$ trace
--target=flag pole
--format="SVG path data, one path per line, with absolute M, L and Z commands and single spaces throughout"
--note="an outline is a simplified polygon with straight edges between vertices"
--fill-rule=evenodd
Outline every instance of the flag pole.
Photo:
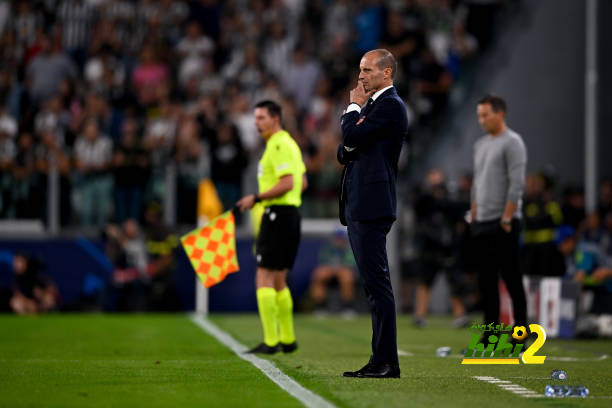
M 204 286 L 196 274 L 194 275 L 196 291 L 195 297 L 196 295 L 195 310 L 196 314 L 200 315 L 207 316 L 209 312 L 209 303 L 208 288 L 204 287 Z M 198 217 L 198 228 L 205 226 L 208 221 L 206 216 L 202 215 Z

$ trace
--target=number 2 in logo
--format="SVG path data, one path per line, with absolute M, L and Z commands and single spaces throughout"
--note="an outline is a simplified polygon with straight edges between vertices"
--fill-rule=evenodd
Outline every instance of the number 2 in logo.
M 529 328 L 532 333 L 535 332 L 538 337 L 530 347 L 523 353 L 522 360 L 524 364 L 543 364 L 546 356 L 536 356 L 534 355 L 544 344 L 546 340 L 546 332 L 540 325 L 536 324 L 530 324 Z

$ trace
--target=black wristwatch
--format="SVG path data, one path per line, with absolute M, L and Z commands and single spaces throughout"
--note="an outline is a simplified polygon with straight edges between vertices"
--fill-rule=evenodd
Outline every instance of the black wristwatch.
M 257 203 L 261 202 L 262 201 L 260 197 L 259 198 L 258 194 L 255 194 L 254 197 L 254 204 Z
M 510 219 L 502 219 L 501 222 L 501 224 L 506 225 L 510 225 L 512 224 L 512 220 Z

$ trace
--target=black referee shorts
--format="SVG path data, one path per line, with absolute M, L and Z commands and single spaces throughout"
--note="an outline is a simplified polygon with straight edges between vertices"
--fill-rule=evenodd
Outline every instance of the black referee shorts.
M 298 208 L 294 206 L 273 205 L 266 208 L 262 218 L 260 230 L 256 245 L 256 259 L 258 267 L 277 270 L 291 269 L 294 263 L 298 248 L 301 232 L 301 217 Z

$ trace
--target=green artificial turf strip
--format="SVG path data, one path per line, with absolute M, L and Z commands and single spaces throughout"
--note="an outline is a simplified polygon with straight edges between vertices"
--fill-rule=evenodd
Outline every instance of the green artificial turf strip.
M 612 360 L 608 358 L 600 361 L 594 360 L 603 354 L 612 355 L 612 342 L 608 340 L 585 341 L 548 339 L 537 355 L 583 358 L 587 360 L 575 362 L 547 361 L 541 365 L 517 365 L 513 366 L 491 365 L 471 366 L 461 365 L 460 350 L 467 346 L 471 337 L 468 329 L 451 329 L 449 319 L 431 319 L 428 327 L 420 329 L 413 328 L 411 318 L 403 316 L 398 319 L 398 348 L 415 356 L 400 357 L 402 379 L 377 380 L 345 378 L 341 377 L 342 371 L 360 369 L 368 360 L 370 348 L 370 322 L 368 316 L 349 321 L 334 317 L 319 319 L 313 316 L 297 316 L 295 320 L 296 332 L 300 349 L 293 355 L 278 354 L 270 357 L 283 371 L 308 388 L 341 407 L 463 407 L 488 406 L 509 402 L 519 407 L 538 406 L 552 406 L 609 407 L 612 399 L 612 386 Z M 509 381 L 543 395 L 545 385 L 555 383 L 550 378 L 551 370 L 560 367 L 568 372 L 568 380 L 563 384 L 584 385 L 590 390 L 592 398 L 582 399 L 571 398 L 559 399 L 526 399 L 494 385 L 473 379 L 472 376 L 490 376 Z M 244 344 L 251 345 L 260 342 L 261 332 L 258 319 L 253 315 L 217 315 L 210 318 Z M 436 357 L 436 349 L 441 346 L 450 346 L 453 354 L 445 358 Z
M 183 315 L 61 315 L 30 317 L 22 317 L 2 315 L 0 321 L 0 407 L 262 407 L 278 406 L 297 407 L 302 405 L 271 381 L 249 363 L 240 359 L 231 351 L 206 334 Z
M 211 338 L 183 315 L 54 315 L 35 317 L 0 316 L 0 407 L 42 406 L 47 407 L 141 406 L 220 407 L 292 407 L 301 405 L 251 365 Z M 430 325 L 423 330 L 413 328 L 409 317 L 398 318 L 398 348 L 415 355 L 400 358 L 402 379 L 368 380 L 342 378 L 341 371 L 359 369 L 369 357 L 370 321 L 366 316 L 350 321 L 335 317 L 320 319 L 311 316 L 296 316 L 296 331 L 300 348 L 297 353 L 289 355 L 278 354 L 269 358 L 280 368 L 297 381 L 340 407 L 472 407 L 511 403 L 517 406 L 555 406 L 606 407 L 610 405 L 612 393 L 612 363 L 611 359 L 597 360 L 603 353 L 612 356 L 612 342 L 608 340 L 548 340 L 538 355 L 581 358 L 586 360 L 575 362 L 547 361 L 542 365 L 494 366 L 464 366 L 458 351 L 466 346 L 470 338 L 470 331 L 450 329 L 450 319 L 430 319 Z M 494 385 L 475 380 L 472 376 L 494 376 L 543 394 L 553 368 L 566 369 L 569 379 L 564 383 L 587 385 L 592 397 L 585 399 L 525 399 Z M 213 315 L 210 319 L 248 347 L 261 341 L 261 329 L 257 314 L 244 315 Z M 446 358 L 437 357 L 435 351 L 440 346 L 450 346 L 453 354 Z

